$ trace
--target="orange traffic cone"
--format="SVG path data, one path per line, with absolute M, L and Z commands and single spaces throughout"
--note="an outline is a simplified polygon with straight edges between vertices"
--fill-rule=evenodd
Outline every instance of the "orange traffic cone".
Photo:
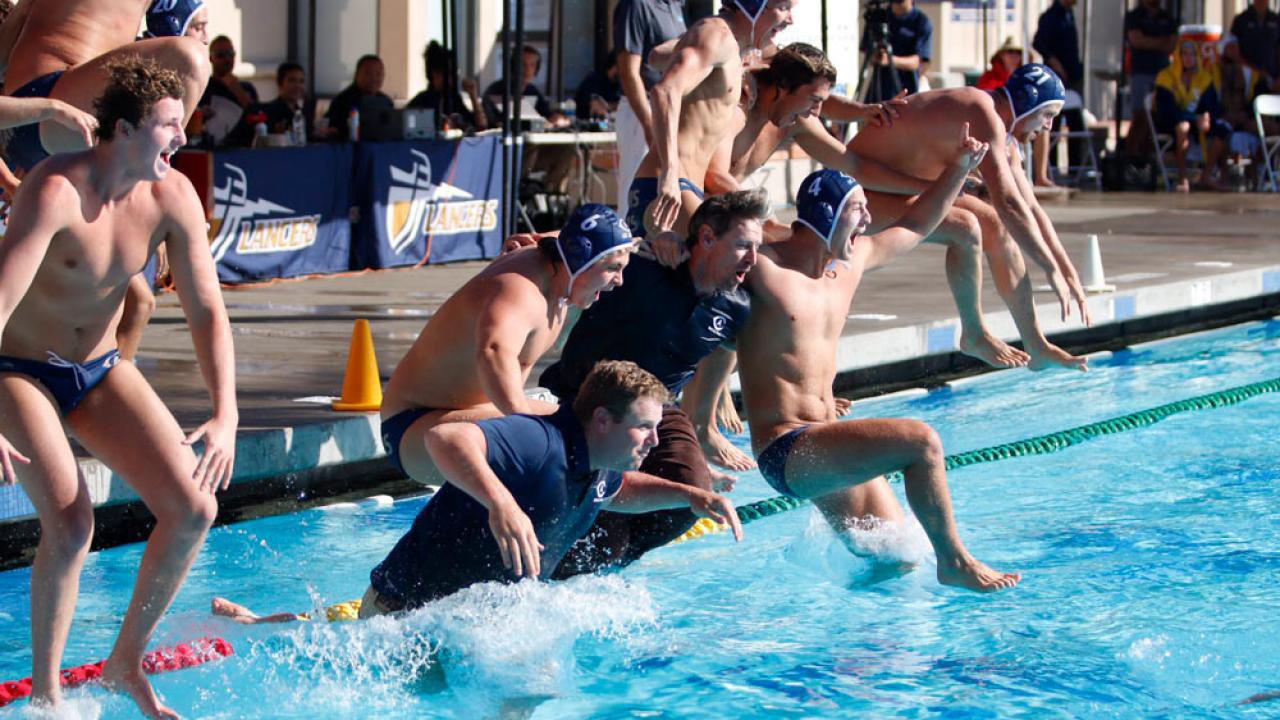
M 333 409 L 339 411 L 376 411 L 380 409 L 382 397 L 379 375 L 369 323 L 366 319 L 355 320 L 344 379 L 341 399 L 333 403 Z

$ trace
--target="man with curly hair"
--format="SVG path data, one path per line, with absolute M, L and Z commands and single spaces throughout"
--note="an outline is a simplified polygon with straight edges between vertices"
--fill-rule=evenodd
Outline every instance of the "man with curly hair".
M 148 717 L 174 717 L 160 702 L 142 671 L 141 661 L 149 637 L 177 593 L 217 513 L 214 490 L 226 487 L 232 474 L 237 424 L 232 337 L 205 234 L 203 209 L 189 180 L 169 167 L 171 154 L 184 144 L 184 85 L 176 73 L 135 55 L 106 64 L 107 87 L 95 103 L 98 144 L 88 151 L 55 155 L 33 169 L 19 189 L 5 238 L 0 243 L 0 482 L 20 482 L 36 509 L 42 532 L 32 568 L 31 599 L 33 665 L 32 698 L 35 704 L 56 705 L 60 701 L 59 667 L 77 597 L 80 572 L 92 540 L 93 507 L 63 425 L 80 444 L 128 482 L 156 518 L 119 635 L 102 671 L 104 684 L 129 694 Z M 116 330 L 128 284 L 160 244 L 167 246 L 174 279 L 213 406 L 213 417 L 187 435 L 142 375 L 116 348 Z M 202 440 L 204 453 L 198 458 L 191 447 Z

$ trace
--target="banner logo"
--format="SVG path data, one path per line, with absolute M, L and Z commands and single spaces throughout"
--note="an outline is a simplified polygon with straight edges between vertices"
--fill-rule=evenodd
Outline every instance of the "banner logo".
M 409 249 L 420 234 L 433 235 L 447 235 L 494 230 L 497 226 L 497 200 L 477 199 L 469 192 L 450 184 L 433 182 L 431 163 L 426 154 L 417 150 L 409 150 L 415 161 L 408 170 L 393 165 L 389 167 L 391 182 L 385 204 L 385 225 L 391 249 L 398 255 Z
M 249 199 L 248 194 L 248 180 L 242 168 L 228 163 L 223 163 L 228 175 L 224 186 L 214 188 L 215 207 L 212 228 L 214 235 L 211 245 L 214 261 L 219 263 L 234 244 L 236 254 L 242 255 L 297 251 L 315 245 L 321 215 L 295 216 L 293 210 L 261 198 Z

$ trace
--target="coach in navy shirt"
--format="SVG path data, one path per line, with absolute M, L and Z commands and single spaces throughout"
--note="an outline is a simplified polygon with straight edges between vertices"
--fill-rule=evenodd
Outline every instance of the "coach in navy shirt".
M 714 493 L 633 472 L 658 442 L 656 429 L 669 393 L 655 377 L 629 362 L 602 362 L 590 371 L 575 399 L 550 416 L 515 415 L 474 423 L 444 423 L 427 432 L 427 448 L 446 480 L 383 562 L 374 568 L 360 611 L 361 617 L 414 608 L 479 582 L 548 577 L 574 542 L 587 532 L 599 511 L 606 506 L 617 512 L 640 512 L 687 506 L 699 515 L 730 523 L 740 538 L 740 527 L 730 501 Z
M 896 88 L 892 75 L 881 73 L 878 99 L 886 100 L 894 96 L 898 88 L 906 90 L 908 94 L 915 94 L 919 88 L 918 77 L 930 60 L 932 29 L 929 19 L 922 11 L 913 7 L 913 0 L 892 0 L 889 24 L 889 54 L 872 60 L 896 70 L 898 83 Z M 869 33 L 865 29 L 861 41 L 862 52 L 869 52 L 873 50 Z
M 1234 18 L 1230 30 L 1230 39 L 1225 50 L 1227 57 L 1236 62 L 1240 62 L 1264 74 L 1263 81 L 1265 88 L 1270 89 L 1280 73 L 1280 15 L 1269 9 L 1267 0 L 1253 0 L 1252 5 Z
M 1078 35 L 1073 10 L 1077 0 L 1055 0 L 1054 4 L 1040 16 L 1032 47 L 1044 58 L 1044 63 L 1052 68 L 1059 76 L 1067 88 L 1080 92 L 1083 81 L 1083 67 L 1080 56 Z

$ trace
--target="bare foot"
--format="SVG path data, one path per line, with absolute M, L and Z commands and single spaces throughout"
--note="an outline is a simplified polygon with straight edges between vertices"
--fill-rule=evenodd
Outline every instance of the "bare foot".
M 127 663 L 123 663 L 112 656 L 105 662 L 101 679 L 102 685 L 109 690 L 128 694 L 134 701 L 145 716 L 151 718 L 180 718 L 175 712 L 161 704 L 152 687 L 142 670 L 140 660 Z
M 726 493 L 732 491 L 737 481 L 736 477 L 727 473 L 720 471 L 713 467 L 708 467 L 711 478 L 713 491 L 719 493 Z
M 715 422 L 722 431 L 731 435 L 741 434 L 746 429 L 734 404 L 730 391 L 726 388 L 720 396 L 715 413 Z
M 1186 193 L 1190 191 L 1190 185 L 1189 181 L 1185 178 L 1181 178 L 1177 183 L 1174 188 L 1178 192 Z
M 709 439 L 707 445 L 707 460 L 730 470 L 740 472 L 750 470 L 756 467 L 755 461 L 733 445 L 716 432 Z
M 976 358 L 994 367 L 1001 368 L 1026 367 L 1030 361 L 1030 356 L 1026 353 L 983 331 L 980 336 L 975 337 L 962 333 L 958 347 L 962 353 Z
M 977 592 L 993 592 L 1014 587 L 1021 579 L 1020 574 L 995 571 L 965 553 L 964 555 L 946 563 L 939 557 L 937 577 L 941 584 L 957 586 Z
M 848 415 L 852 407 L 853 403 L 851 400 L 841 397 L 835 397 L 834 401 L 836 416 L 839 417 L 844 417 Z
M 1045 349 L 1032 354 L 1026 366 L 1031 370 L 1038 371 L 1055 367 L 1062 367 L 1087 372 L 1087 358 L 1073 355 L 1050 343 L 1046 343 Z
M 226 617 L 237 623 L 247 625 L 273 623 L 295 622 L 301 619 L 298 615 L 291 613 L 280 613 L 263 617 L 254 613 L 246 607 L 224 598 L 216 597 L 211 600 L 211 611 L 213 615 Z

